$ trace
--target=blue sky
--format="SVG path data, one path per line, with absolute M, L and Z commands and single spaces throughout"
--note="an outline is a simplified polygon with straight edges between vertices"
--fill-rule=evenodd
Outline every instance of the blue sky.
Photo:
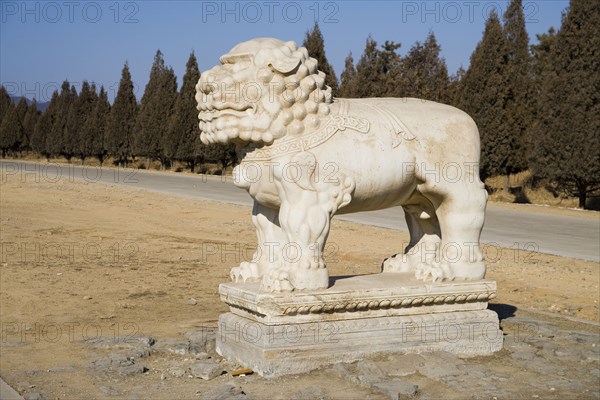
M 295 1 L 56 1 L 13 1 L 1 0 L 0 5 L 0 81 L 11 94 L 34 97 L 45 102 L 66 78 L 78 87 L 83 80 L 93 81 L 107 89 L 111 101 L 116 93 L 123 63 L 128 61 L 136 88 L 136 96 L 141 99 L 155 52 L 159 48 L 164 54 L 166 63 L 174 68 L 180 84 L 190 52 L 194 49 L 202 72 L 218 63 L 218 57 L 240 42 L 255 37 L 274 37 L 301 43 L 305 33 L 317 20 L 324 35 L 327 55 L 339 77 L 342 71 L 345 57 L 351 50 L 357 62 L 369 34 L 380 43 L 389 40 L 401 43 L 400 53 L 404 55 L 416 41 L 424 41 L 429 31 L 433 31 L 442 47 L 442 53 L 452 74 L 461 66 L 468 66 L 470 56 L 482 35 L 486 18 L 493 9 L 502 15 L 509 3 L 503 0 L 485 1 Z M 522 1 L 531 42 L 535 42 L 535 34 L 546 32 L 550 26 L 560 27 L 561 12 L 568 6 L 568 0 Z

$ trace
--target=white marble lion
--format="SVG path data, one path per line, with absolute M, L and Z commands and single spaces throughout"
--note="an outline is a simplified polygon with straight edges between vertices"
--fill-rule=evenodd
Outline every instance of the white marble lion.
M 231 276 L 234 281 L 261 281 L 263 291 L 317 290 L 328 287 L 329 277 L 323 255 L 332 216 L 339 214 L 402 206 L 410 232 L 410 243 L 403 252 L 383 261 L 383 273 L 414 271 L 416 278 L 424 280 L 474 280 L 483 278 L 486 270 L 479 243 L 484 218 L 487 196 L 478 174 L 480 149 L 479 134 L 474 121 L 465 113 L 451 106 L 412 98 L 334 99 L 316 60 L 309 57 L 306 49 L 293 43 L 269 38 L 260 38 L 241 43 L 221 57 L 221 64 L 203 73 L 196 87 L 202 143 L 235 143 L 242 158 L 234 173 L 236 185 L 247 190 L 254 200 L 252 219 L 257 231 L 258 246 L 253 260 L 232 269 Z

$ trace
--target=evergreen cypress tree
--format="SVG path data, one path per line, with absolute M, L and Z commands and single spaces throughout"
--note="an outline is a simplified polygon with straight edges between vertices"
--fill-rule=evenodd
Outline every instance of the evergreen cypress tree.
M 337 96 L 338 88 L 338 80 L 333 68 L 328 61 L 325 52 L 324 39 L 317 22 L 311 31 L 307 31 L 302 46 L 307 48 L 309 55 L 317 60 L 318 64 L 318 69 L 326 74 L 325 83 L 331 87 L 333 96 Z
M 12 101 L 8 93 L 3 85 L 0 85 L 0 124 L 1 124 L 4 117 L 8 112 L 12 104 Z
M 166 153 L 173 155 L 177 159 L 187 163 L 192 172 L 194 171 L 200 145 L 199 138 L 200 132 L 198 126 L 198 122 L 195 95 L 196 91 L 195 87 L 200 77 L 200 72 L 195 54 L 192 51 L 186 64 L 186 71 L 184 75 L 182 87 L 177 97 L 169 128 L 171 141 L 169 146 L 166 146 Z
M 536 37 L 538 41 L 538 44 L 532 45 L 530 47 L 532 58 L 532 66 L 533 74 L 537 77 L 542 75 L 546 63 L 549 62 L 551 50 L 556 34 L 554 27 L 550 27 L 547 33 L 541 34 L 537 34 Z M 534 91 L 535 94 L 540 94 L 541 90 L 539 91 Z M 539 85 L 533 85 L 538 89 Z
M 0 127 L 0 147 L 3 157 L 10 151 L 15 156 L 19 155 L 25 140 L 24 126 L 23 125 L 28 106 L 25 98 L 22 96 L 16 106 L 10 108 Z
M 448 89 L 447 100 L 448 104 L 455 106 L 458 106 L 460 94 L 460 88 L 462 80 L 466 74 L 466 70 L 461 66 L 454 74 L 449 77 Z
M 400 80 L 395 85 L 397 89 L 393 94 L 399 97 L 412 97 L 441 102 L 448 102 L 448 90 L 449 80 L 447 68 L 444 59 L 440 57 L 441 48 L 434 35 L 431 31 L 423 44 L 416 42 L 414 46 L 410 49 L 407 55 L 402 59 L 401 76 Z
M 506 136 L 509 146 L 505 168 L 505 172 L 508 184 L 508 174 L 519 172 L 527 168 L 526 153 L 527 138 L 532 120 L 531 110 L 532 106 L 532 81 L 530 68 L 531 62 L 529 51 L 529 38 L 525 26 L 525 22 L 522 5 L 522 0 L 512 0 L 503 16 L 504 22 L 504 31 L 507 47 L 506 67 L 504 71 L 504 84 L 507 90 L 506 107 Z
M 31 103 L 28 107 L 23 121 L 23 134 L 24 134 L 21 146 L 23 150 L 31 150 L 31 141 L 33 137 L 36 124 L 41 114 L 38 109 L 36 99 L 34 98 Z
M 585 209 L 588 194 L 600 188 L 600 126 L 600 42 L 600 3 L 596 0 L 571 0 L 569 9 L 551 47 L 549 58 L 543 71 L 539 119 L 534 129 L 534 149 L 532 159 L 534 171 L 537 175 L 549 178 L 556 182 L 559 188 L 578 197 L 580 207 Z
M 91 156 L 96 157 L 102 166 L 107 153 L 105 137 L 107 129 L 108 121 L 110 114 L 110 104 L 109 104 L 106 92 L 103 86 L 101 86 L 100 92 L 95 101 L 94 107 L 87 119 L 82 129 L 83 136 L 85 139 L 82 143 L 85 147 L 85 152 Z
M 157 120 L 161 130 L 157 132 L 158 138 L 157 146 L 155 149 L 155 157 L 159 159 L 161 163 L 161 168 L 165 168 L 170 167 L 175 157 L 179 142 L 179 135 L 171 135 L 170 124 L 173 114 L 176 100 L 178 96 L 177 87 L 177 79 L 173 69 L 169 66 L 163 75 L 161 81 L 160 94 L 156 99 L 158 103 L 157 110 L 163 110 L 162 114 L 157 115 Z
M 201 157 L 202 161 L 214 163 L 218 163 L 221 169 L 220 174 L 223 174 L 228 166 L 235 164 L 237 161 L 237 157 L 235 147 L 236 146 L 232 143 L 228 145 L 210 144 L 206 146 L 202 146 Z
M 54 91 L 49 105 L 39 118 L 35 126 L 31 140 L 31 144 L 32 150 L 44 156 L 48 159 L 50 158 L 50 147 L 48 141 L 51 140 L 51 134 L 59 101 L 59 95 L 58 91 Z
M 69 113 L 72 104 L 77 97 L 77 93 L 75 89 L 68 81 L 64 81 L 61 87 L 61 91 L 57 101 L 57 106 L 55 110 L 55 115 L 51 131 L 47 141 L 48 150 L 49 154 L 54 156 L 63 155 L 69 162 L 73 155 L 72 147 L 72 143 L 68 141 L 68 137 L 66 135 L 66 130 Z
M 502 27 L 496 13 L 492 12 L 486 22 L 484 34 L 471 57 L 470 65 L 461 82 L 457 104 L 462 109 L 468 113 L 476 121 L 481 137 L 481 160 L 480 171 L 483 179 L 495 175 L 505 173 L 509 154 L 511 150 L 510 144 L 506 140 L 507 135 L 505 123 L 506 119 L 505 109 L 506 89 L 504 82 L 506 59 L 506 43 Z
M 401 59 L 397 52 L 401 45 L 392 41 L 386 41 L 382 46 L 381 51 L 377 47 L 377 42 L 369 35 L 366 42 L 365 48 L 357 65 L 355 77 L 352 81 L 353 97 L 363 98 L 366 97 L 384 97 L 393 95 L 396 89 L 397 81 L 400 71 L 400 63 Z
M 81 159 L 82 165 L 85 159 L 90 155 L 90 140 L 83 128 L 87 119 L 88 119 L 94 109 L 97 98 L 95 85 L 90 85 L 87 81 L 83 81 L 81 90 L 78 96 L 72 103 L 69 110 L 69 114 L 65 131 L 65 141 L 71 154 L 75 155 Z
M 137 101 L 134 92 L 134 88 L 127 62 L 124 64 L 117 94 L 115 98 L 108 122 L 106 132 L 106 145 L 108 154 L 116 158 L 119 166 L 126 166 L 128 158 L 132 155 L 132 144 L 138 110 Z
M 377 64 L 378 71 L 380 78 L 379 92 L 378 96 L 395 96 L 397 91 L 398 83 L 401 73 L 401 58 L 397 52 L 401 45 L 392 41 L 385 41 L 382 48 L 379 52 Z
M 341 84 L 339 90 L 339 96 L 343 98 L 351 98 L 355 97 L 356 89 L 355 90 L 356 80 L 356 70 L 354 65 L 354 61 L 351 51 L 345 60 L 345 68 L 341 75 Z
M 166 159 L 163 149 L 165 139 L 163 137 L 167 133 L 170 119 L 177 93 L 177 85 L 175 75 L 172 69 L 165 66 L 163 56 L 159 49 L 154 58 L 149 80 L 142 98 L 139 112 L 134 133 L 134 154 L 147 157 L 149 164 L 152 159 L 159 159 L 161 163 L 161 168 L 164 167 Z
M 151 68 L 149 80 L 145 88 L 144 93 L 141 99 L 134 132 L 132 144 L 132 151 L 135 157 L 147 157 L 149 165 L 151 155 L 152 139 L 150 136 L 154 131 L 150 132 L 151 126 L 154 122 L 155 112 L 155 108 L 152 103 L 159 92 L 159 83 L 160 77 L 165 68 L 162 54 L 159 49 L 155 55 L 153 64 Z
M 387 95 L 382 89 L 381 91 L 382 83 L 381 76 L 379 72 L 379 51 L 377 48 L 377 42 L 369 35 L 366 41 L 365 48 L 356 68 L 355 91 L 354 93 L 356 98 L 373 97 L 379 97 Z
M 544 69 L 549 67 L 547 63 L 551 62 L 551 48 L 556 37 L 556 32 L 554 28 L 550 27 L 547 33 L 536 35 L 538 42 L 538 44 L 530 46 L 532 58 L 532 73 L 533 77 L 532 90 L 532 115 L 533 125 L 540 117 L 539 112 L 543 109 L 543 105 L 541 102 L 541 97 Z M 528 149 L 532 149 L 533 145 L 533 138 L 530 134 L 528 137 Z
M 18 104 L 17 106 L 11 103 L 0 127 L 0 147 L 3 159 L 10 152 L 14 152 L 15 148 L 19 146 L 19 141 L 22 136 L 23 127 L 21 119 L 19 115 Z M 19 105 L 25 101 L 24 98 L 20 98 Z M 27 106 L 25 102 L 25 110 Z
M 62 144 L 61 153 L 67 160 L 70 164 L 72 157 L 75 157 L 76 137 L 73 131 L 69 125 L 69 121 L 70 117 L 74 112 L 74 105 L 77 101 L 79 96 L 74 85 L 72 85 L 67 98 L 67 102 L 64 106 L 64 123 L 62 131 Z

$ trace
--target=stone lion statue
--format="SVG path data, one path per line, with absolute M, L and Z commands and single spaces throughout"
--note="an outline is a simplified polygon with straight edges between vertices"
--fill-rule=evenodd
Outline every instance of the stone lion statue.
M 484 277 L 486 269 L 479 243 L 484 217 L 487 195 L 479 176 L 480 141 L 476 124 L 466 113 L 447 105 L 411 98 L 334 99 L 316 60 L 310 57 L 305 48 L 271 38 L 260 38 L 241 43 L 220 58 L 221 64 L 203 73 L 196 87 L 202 143 L 235 143 L 241 160 L 234 172 L 236 186 L 246 189 L 254 200 L 252 219 L 257 231 L 258 245 L 253 260 L 232 268 L 231 277 L 234 281 L 260 281 L 262 290 L 273 291 L 314 290 L 328 287 L 329 277 L 323 255 L 332 216 L 339 214 L 403 206 L 410 234 L 410 243 L 402 252 L 386 259 L 382 264 L 383 273 L 413 272 L 418 280 L 476 280 Z

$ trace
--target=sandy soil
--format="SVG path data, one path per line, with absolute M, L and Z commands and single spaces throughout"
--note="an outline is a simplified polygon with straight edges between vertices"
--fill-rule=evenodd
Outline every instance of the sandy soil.
M 47 391 L 60 398 L 78 398 L 100 384 L 82 368 L 54 378 L 36 377 L 36 372 L 62 365 L 82 365 L 90 361 L 81 340 L 96 336 L 144 334 L 160 338 L 172 338 L 199 326 L 214 326 L 219 315 L 227 309 L 218 299 L 217 284 L 228 280 L 229 268 L 251 257 L 255 238 L 248 207 L 174 197 L 132 189 L 80 182 L 24 183 L 12 175 L 1 182 L 0 215 L 2 254 L 0 273 L 0 318 L 2 329 L 0 368 L 9 384 L 14 385 L 4 374 L 10 370 L 14 376 L 31 376 Z M 507 249 L 493 249 L 487 277 L 497 281 L 498 295 L 494 302 L 521 308 L 561 314 L 600 322 L 598 298 L 600 275 L 597 263 Z M 401 250 L 401 243 L 409 241 L 407 233 L 334 220 L 326 258 L 332 275 L 366 274 L 378 272 L 383 258 Z M 370 393 L 347 387 L 340 380 L 339 398 L 362 398 Z M 330 376 L 314 377 L 327 387 Z M 293 377 L 279 382 L 294 387 Z M 190 298 L 198 300 L 196 305 L 187 304 Z

